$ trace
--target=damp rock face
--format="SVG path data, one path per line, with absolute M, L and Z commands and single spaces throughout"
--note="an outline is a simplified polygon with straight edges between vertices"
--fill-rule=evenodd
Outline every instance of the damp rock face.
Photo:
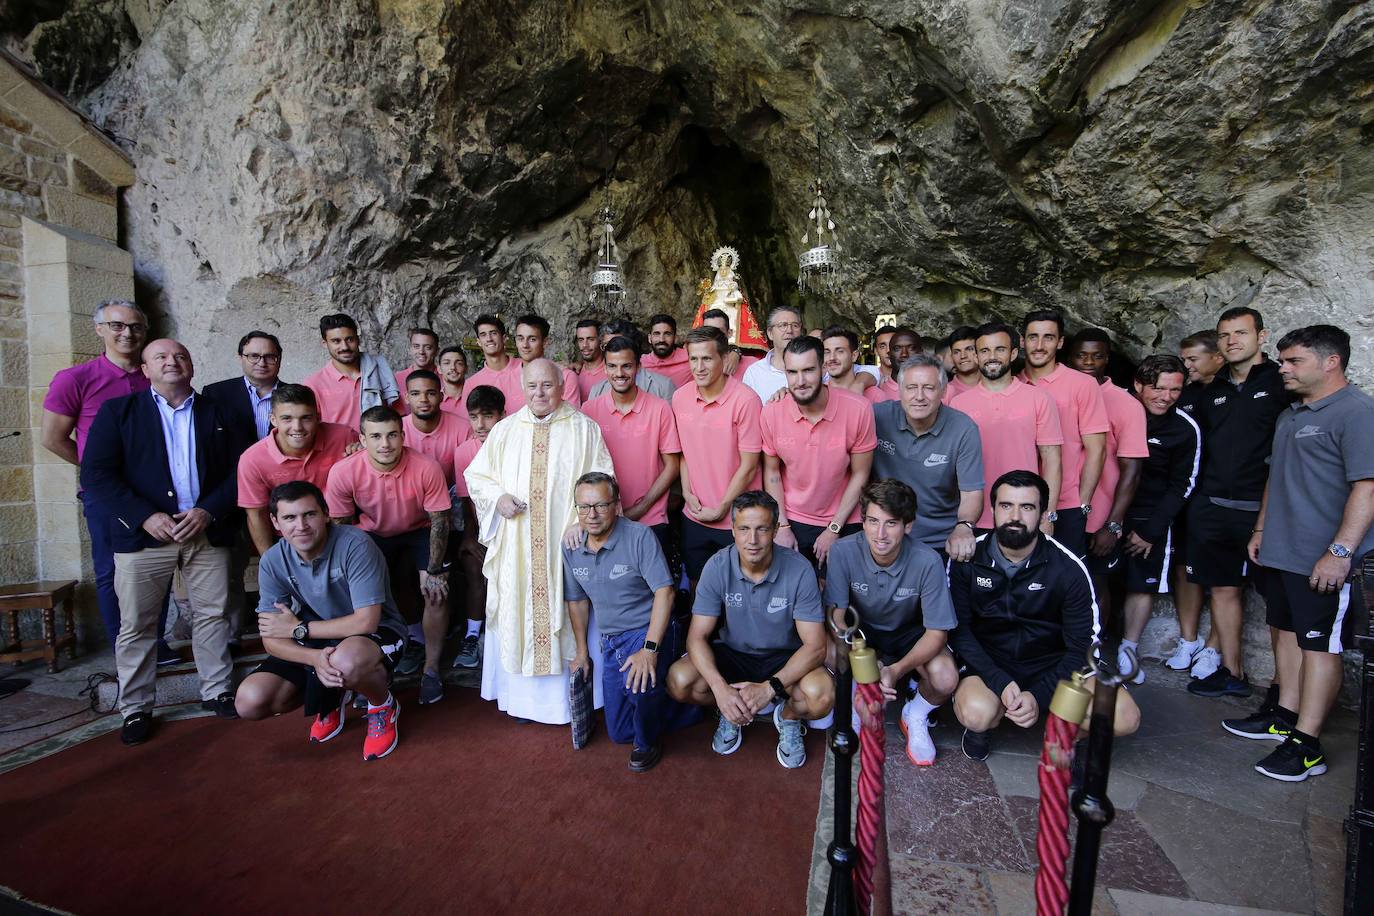
M 616 211 L 631 315 L 692 314 L 711 250 L 726 243 L 741 250 L 740 275 L 756 309 L 796 300 L 796 263 L 813 179 L 821 178 L 839 224 L 849 270 L 840 294 L 805 299 L 808 325 L 894 313 L 929 335 L 990 314 L 1015 318 L 1032 306 L 1059 304 L 1079 323 L 1107 326 L 1134 356 L 1173 344 L 1232 304 L 1259 307 L 1276 333 L 1317 320 L 1343 325 L 1356 339 L 1355 377 L 1367 383 L 1373 326 L 1374 3 L 1302 0 L 778 0 L 734 5 L 692 0 L 513 3 L 500 0 L 239 0 L 46 0 L 0 16 L 6 44 L 118 139 L 135 159 L 139 182 L 126 193 L 124 222 L 144 293 L 198 357 L 202 377 L 233 372 L 232 340 L 254 325 L 281 333 L 288 348 L 286 375 L 299 379 L 321 361 L 312 321 L 327 311 L 348 311 L 401 362 L 405 327 L 426 323 L 455 338 L 480 311 L 539 312 L 552 320 L 560 349 L 587 305 L 594 211 L 607 197 Z

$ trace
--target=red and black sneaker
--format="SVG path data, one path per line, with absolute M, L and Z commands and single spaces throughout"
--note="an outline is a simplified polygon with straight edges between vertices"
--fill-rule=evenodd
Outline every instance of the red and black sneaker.
M 324 743 L 336 737 L 343 729 L 345 722 L 345 711 L 353 693 L 347 691 L 342 694 L 339 707 L 326 714 L 319 714 L 311 725 L 310 734 L 310 743 Z
M 389 706 L 374 709 L 370 708 L 367 714 L 368 730 L 364 746 L 364 760 L 373 760 L 386 756 L 394 750 L 398 741 L 397 721 L 399 716 L 399 703 L 393 698 Z

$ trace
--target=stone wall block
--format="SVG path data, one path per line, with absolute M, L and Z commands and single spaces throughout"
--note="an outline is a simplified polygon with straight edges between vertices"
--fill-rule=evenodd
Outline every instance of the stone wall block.
M 25 266 L 36 267 L 59 263 L 68 263 L 116 274 L 132 275 L 132 258 L 129 252 L 101 237 L 74 229 L 57 226 L 47 222 L 30 219 L 23 224 L 25 247 Z
M 66 189 L 50 185 L 44 188 L 43 196 L 49 221 L 56 224 L 67 227 L 114 242 L 118 231 L 118 213 L 112 199 L 107 201 L 75 193 Z
M 29 381 L 28 348 L 22 340 L 0 340 L 0 385 L 11 386 L 27 386 Z
M 72 189 L 86 197 L 115 206 L 117 203 L 117 190 L 114 185 L 107 181 L 80 159 L 73 158 L 71 162 Z
M 36 464 L 34 468 L 34 487 L 36 500 L 41 503 L 47 502 L 76 505 L 76 494 L 79 488 L 79 469 L 46 452 L 41 445 L 37 445 L 34 451 L 40 451 L 52 457 L 52 461 Z
M 0 584 L 9 584 L 34 581 L 40 578 L 37 560 L 36 542 L 12 542 L 0 541 Z
M 30 157 L 28 161 L 28 176 L 42 187 L 56 186 L 65 187 L 69 184 L 69 174 L 66 162 L 55 163 L 36 158 Z M 48 218 L 52 218 L 50 213 Z
M 26 502 L 33 499 L 33 469 L 24 465 L 18 467 L 0 468 L 0 503 L 7 503 Z M 0 389 L 0 401 L 8 394 L 8 389 Z
M 30 422 L 28 396 L 27 388 L 15 387 L 0 387 L 0 429 L 30 429 Z M 7 500 L 0 498 L 0 502 L 13 500 Z M 5 469 L 0 469 L 1 474 Z

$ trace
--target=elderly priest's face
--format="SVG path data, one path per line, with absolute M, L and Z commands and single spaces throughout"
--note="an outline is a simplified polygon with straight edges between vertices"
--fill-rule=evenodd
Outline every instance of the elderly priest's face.
M 527 403 L 533 415 L 538 418 L 546 417 L 561 405 L 563 378 L 558 368 L 551 360 L 540 358 L 527 363 L 522 370 L 522 376 Z

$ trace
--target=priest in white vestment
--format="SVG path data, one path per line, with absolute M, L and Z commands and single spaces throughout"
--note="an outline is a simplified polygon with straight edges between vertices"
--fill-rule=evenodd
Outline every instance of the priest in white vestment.
M 488 548 L 482 570 L 487 580 L 486 624 L 481 695 L 514 717 L 552 724 L 570 722 L 567 663 L 575 656 L 575 639 L 563 596 L 561 540 L 577 522 L 574 497 L 576 479 L 590 471 L 613 473 L 612 463 L 597 423 L 562 401 L 563 377 L 554 362 L 538 358 L 522 368 L 526 406 L 497 423 L 464 474 L 479 524 L 479 540 Z M 597 708 L 602 705 L 599 674 L 591 676 Z M 588 630 L 589 646 L 598 637 Z

